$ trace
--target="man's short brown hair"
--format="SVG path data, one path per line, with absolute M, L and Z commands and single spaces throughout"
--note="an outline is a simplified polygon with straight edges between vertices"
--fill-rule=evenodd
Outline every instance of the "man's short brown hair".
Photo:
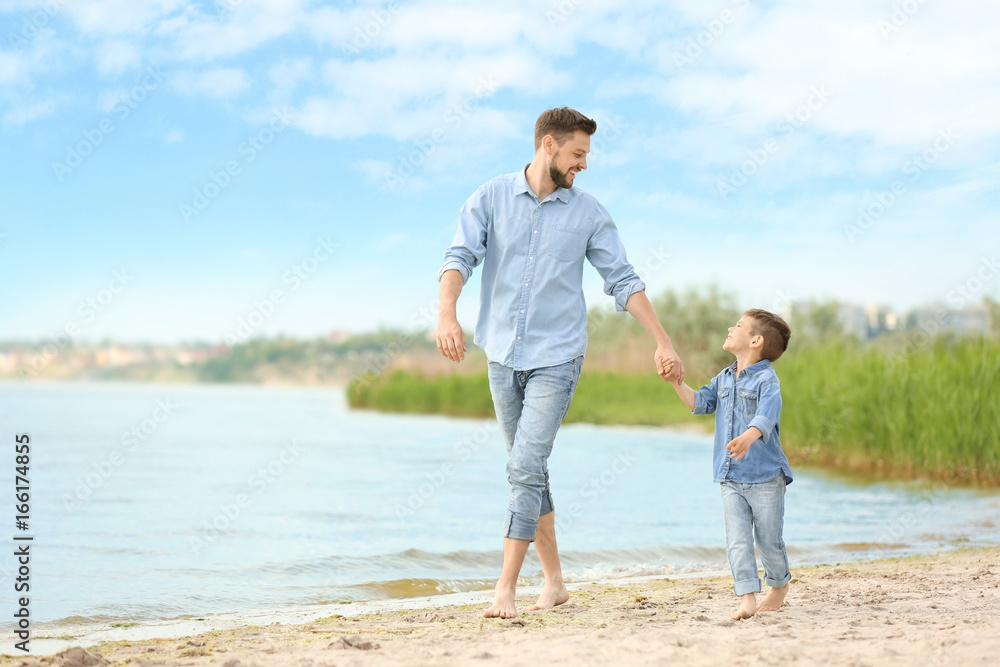
M 772 362 L 776 361 L 786 349 L 791 335 L 790 326 L 779 316 L 763 309 L 749 309 L 742 314 L 746 317 L 751 318 L 752 322 L 750 329 L 751 336 L 763 335 L 764 341 L 762 352 L 762 357 Z
M 536 120 L 534 141 L 536 151 L 541 144 L 543 137 L 550 134 L 555 140 L 557 145 L 561 145 L 574 134 L 575 130 L 581 130 L 592 136 L 597 130 L 597 122 L 585 116 L 576 110 L 566 107 L 545 110 Z

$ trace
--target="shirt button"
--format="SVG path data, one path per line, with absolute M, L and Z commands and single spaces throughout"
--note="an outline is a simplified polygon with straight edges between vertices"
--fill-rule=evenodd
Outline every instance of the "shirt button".
M 526 312 L 522 309 L 521 311 L 520 309 L 520 313 L 524 314 L 522 313 Z
M 537 231 L 537 229 L 532 232 L 536 234 L 537 234 L 538 229 Z
M 529 260 L 533 260 L 533 257 L 529 256 Z
M 527 287 L 530 285 L 527 283 L 525 283 L 524 286 Z
M 519 336 L 517 338 L 518 340 L 522 340 L 520 339 L 523 337 Z

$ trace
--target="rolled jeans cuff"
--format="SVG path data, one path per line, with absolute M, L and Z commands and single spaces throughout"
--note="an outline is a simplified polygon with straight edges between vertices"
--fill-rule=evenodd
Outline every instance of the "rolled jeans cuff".
M 533 518 L 525 515 L 519 515 L 508 509 L 506 515 L 504 527 L 504 537 L 533 542 L 537 531 L 539 521 L 537 517 Z M 546 491 L 542 495 L 540 515 L 541 517 L 554 511 L 554 506 L 550 492 Z
M 740 596 L 752 593 L 758 593 L 762 592 L 761 582 L 759 578 L 736 581 L 734 584 L 734 591 L 737 596 Z
M 508 538 L 533 542 L 537 531 L 538 523 L 538 518 L 532 519 L 530 517 L 520 516 L 508 510 L 506 516 L 504 534 Z
M 781 588 L 785 586 L 790 582 L 791 578 L 791 574 L 787 573 L 782 579 L 778 580 L 772 579 L 765 576 L 764 580 L 767 585 L 774 588 Z

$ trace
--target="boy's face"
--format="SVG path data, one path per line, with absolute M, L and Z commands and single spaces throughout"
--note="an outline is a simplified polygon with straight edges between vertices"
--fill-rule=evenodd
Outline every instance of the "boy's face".
M 753 336 L 751 333 L 751 329 L 754 323 L 753 319 L 744 315 L 734 326 L 728 329 L 728 335 L 723 345 L 723 349 L 734 353 L 745 351 L 751 348 L 751 344 L 756 342 L 759 338 L 762 344 L 763 339 L 761 335 Z

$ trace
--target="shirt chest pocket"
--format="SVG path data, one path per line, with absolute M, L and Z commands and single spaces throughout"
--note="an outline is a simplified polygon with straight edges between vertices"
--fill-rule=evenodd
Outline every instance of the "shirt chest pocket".
M 751 420 L 756 414 L 758 405 L 758 391 L 752 390 L 741 389 L 737 390 L 736 407 L 742 414 Z
M 570 262 L 580 260 L 585 256 L 590 233 L 585 230 L 554 226 L 547 230 L 547 254 L 560 261 Z
M 723 414 L 728 414 L 731 409 L 732 403 L 732 390 L 727 387 L 718 388 L 718 403 L 716 410 Z

